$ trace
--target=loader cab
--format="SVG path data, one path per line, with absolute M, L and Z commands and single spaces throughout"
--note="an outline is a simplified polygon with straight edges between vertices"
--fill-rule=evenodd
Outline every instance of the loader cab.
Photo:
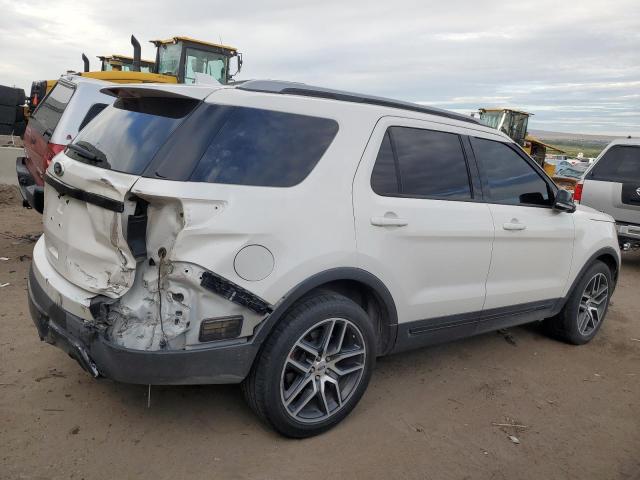
M 242 55 L 233 47 L 205 42 L 185 37 L 174 37 L 167 40 L 157 40 L 151 41 L 157 48 L 155 73 L 176 77 L 178 83 L 192 84 L 196 82 L 197 73 L 207 75 L 225 85 L 240 71 L 242 64 Z M 235 57 L 236 62 L 230 61 Z M 235 66 L 230 65 L 235 62 Z
M 101 71 L 134 71 L 133 62 L 134 64 L 134 58 L 129 56 L 114 54 L 107 56 L 98 56 L 101 62 Z M 149 60 L 140 60 L 140 71 L 146 73 L 150 73 L 154 71 L 155 62 Z
M 501 131 L 507 135 L 517 143 L 524 147 L 528 126 L 528 119 L 531 114 L 527 112 L 508 109 L 480 109 L 479 112 L 481 122 L 490 127 Z

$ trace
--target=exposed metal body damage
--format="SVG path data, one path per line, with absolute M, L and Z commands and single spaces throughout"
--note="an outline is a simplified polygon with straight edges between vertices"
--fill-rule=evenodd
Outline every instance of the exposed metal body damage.
M 122 222 L 131 226 L 131 217 L 135 216 L 138 223 L 145 224 L 146 229 L 137 231 L 138 236 L 146 230 L 144 241 L 147 250 L 145 256 L 139 256 L 132 286 L 123 296 L 113 303 L 109 302 L 100 311 L 96 324 L 106 326 L 106 333 L 112 342 L 127 348 L 141 350 L 179 350 L 197 348 L 199 344 L 198 335 L 201 321 L 212 316 L 242 315 L 245 321 L 239 338 L 251 335 L 255 327 L 270 310 L 270 305 L 256 297 L 253 303 L 239 301 L 222 292 L 216 292 L 206 287 L 205 279 L 217 275 L 196 264 L 176 258 L 175 244 L 179 238 L 181 243 L 191 244 L 184 238 L 197 232 L 189 222 L 193 215 L 185 215 L 185 204 L 172 198 L 146 197 L 136 199 L 139 207 L 128 201 L 125 211 L 133 211 L 129 217 L 123 217 Z M 139 240 L 128 237 L 128 244 L 141 244 Z M 243 291 L 242 299 L 251 296 L 249 292 L 237 287 Z M 144 215 L 139 206 L 144 201 Z

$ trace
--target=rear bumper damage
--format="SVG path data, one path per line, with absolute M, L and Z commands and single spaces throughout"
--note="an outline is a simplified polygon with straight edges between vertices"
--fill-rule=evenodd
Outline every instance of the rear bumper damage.
M 92 322 L 81 318 L 63 309 L 52 300 L 38 283 L 32 267 L 29 275 L 28 286 L 29 309 L 41 340 L 56 346 L 66 352 L 80 364 L 82 368 L 95 377 L 102 376 L 125 383 L 162 385 L 239 383 L 247 376 L 259 348 L 258 344 L 249 340 L 243 343 L 230 345 L 205 346 L 187 350 L 139 350 L 126 348 L 111 342 L 106 338 L 104 330 L 98 327 Z
M 23 207 L 32 208 L 42 214 L 44 203 L 44 187 L 37 185 L 31 173 L 28 169 L 25 162 L 27 158 L 23 157 L 16 157 L 16 173 L 21 194 L 23 198 Z

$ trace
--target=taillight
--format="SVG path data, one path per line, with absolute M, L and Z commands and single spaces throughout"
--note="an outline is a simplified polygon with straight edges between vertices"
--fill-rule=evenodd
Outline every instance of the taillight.
M 47 146 L 47 151 L 45 155 L 45 159 L 46 167 L 48 168 L 53 158 L 59 153 L 64 150 L 65 146 L 63 145 L 48 143 Z
M 581 200 L 582 195 L 583 191 L 583 183 L 579 183 L 575 185 L 575 188 L 573 194 L 573 198 L 574 202 L 579 203 Z

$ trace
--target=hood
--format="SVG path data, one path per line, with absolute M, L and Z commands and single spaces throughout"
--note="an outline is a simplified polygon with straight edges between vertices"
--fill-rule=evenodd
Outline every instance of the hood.
M 602 221 L 606 222 L 615 223 L 615 219 L 611 216 L 605 213 L 599 211 L 586 205 L 578 204 L 577 207 L 577 212 L 580 212 L 586 216 L 590 219 L 596 221 Z

